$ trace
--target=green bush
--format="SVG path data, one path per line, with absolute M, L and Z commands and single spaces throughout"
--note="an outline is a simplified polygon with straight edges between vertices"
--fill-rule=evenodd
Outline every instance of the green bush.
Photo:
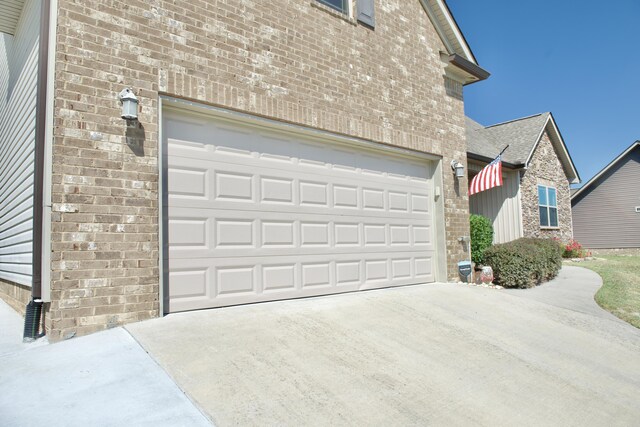
M 483 263 L 483 258 L 485 250 L 491 246 L 493 242 L 494 230 L 491 221 L 487 218 L 483 216 L 474 214 L 470 216 L 470 223 L 471 251 L 472 261 L 477 264 Z
M 555 277 L 562 266 L 562 258 L 563 248 L 558 242 L 551 239 L 522 238 L 508 243 L 495 245 L 487 249 L 484 254 L 484 262 L 493 268 L 495 281 L 499 285 L 512 288 L 530 288 Z

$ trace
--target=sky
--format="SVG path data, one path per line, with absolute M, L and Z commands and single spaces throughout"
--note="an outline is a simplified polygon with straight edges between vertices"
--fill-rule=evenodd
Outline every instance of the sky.
M 486 126 L 547 111 L 552 113 L 584 184 L 640 137 L 640 0 L 614 0 L 607 2 L 592 0 L 539 0 L 535 1 L 501 0 L 447 0 L 448 4 L 480 65 L 492 74 L 488 80 L 465 86 L 465 109 L 468 116 Z

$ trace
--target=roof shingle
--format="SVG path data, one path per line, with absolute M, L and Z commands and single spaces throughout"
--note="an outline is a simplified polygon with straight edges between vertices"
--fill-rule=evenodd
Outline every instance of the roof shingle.
M 527 160 L 547 122 L 550 112 L 540 114 L 486 127 L 466 117 L 466 128 L 468 148 L 468 152 L 488 158 L 494 158 L 509 144 L 508 148 L 503 155 L 503 161 L 516 165 L 524 165 Z

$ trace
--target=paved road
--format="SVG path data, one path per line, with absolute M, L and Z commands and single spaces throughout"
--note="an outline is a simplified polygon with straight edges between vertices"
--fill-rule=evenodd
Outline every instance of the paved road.
M 217 425 L 385 425 L 439 425 L 624 426 L 637 425 L 640 418 L 640 331 L 599 309 L 592 300 L 601 278 L 581 268 L 565 267 L 558 280 L 529 291 L 504 291 L 460 285 L 438 284 L 177 314 L 131 326 L 127 328 Z

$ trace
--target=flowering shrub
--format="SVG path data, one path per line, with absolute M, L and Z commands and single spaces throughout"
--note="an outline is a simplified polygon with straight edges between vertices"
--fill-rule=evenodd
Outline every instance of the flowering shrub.
M 586 254 L 582 246 L 577 240 L 571 239 L 565 246 L 564 244 L 563 258 L 583 258 Z

